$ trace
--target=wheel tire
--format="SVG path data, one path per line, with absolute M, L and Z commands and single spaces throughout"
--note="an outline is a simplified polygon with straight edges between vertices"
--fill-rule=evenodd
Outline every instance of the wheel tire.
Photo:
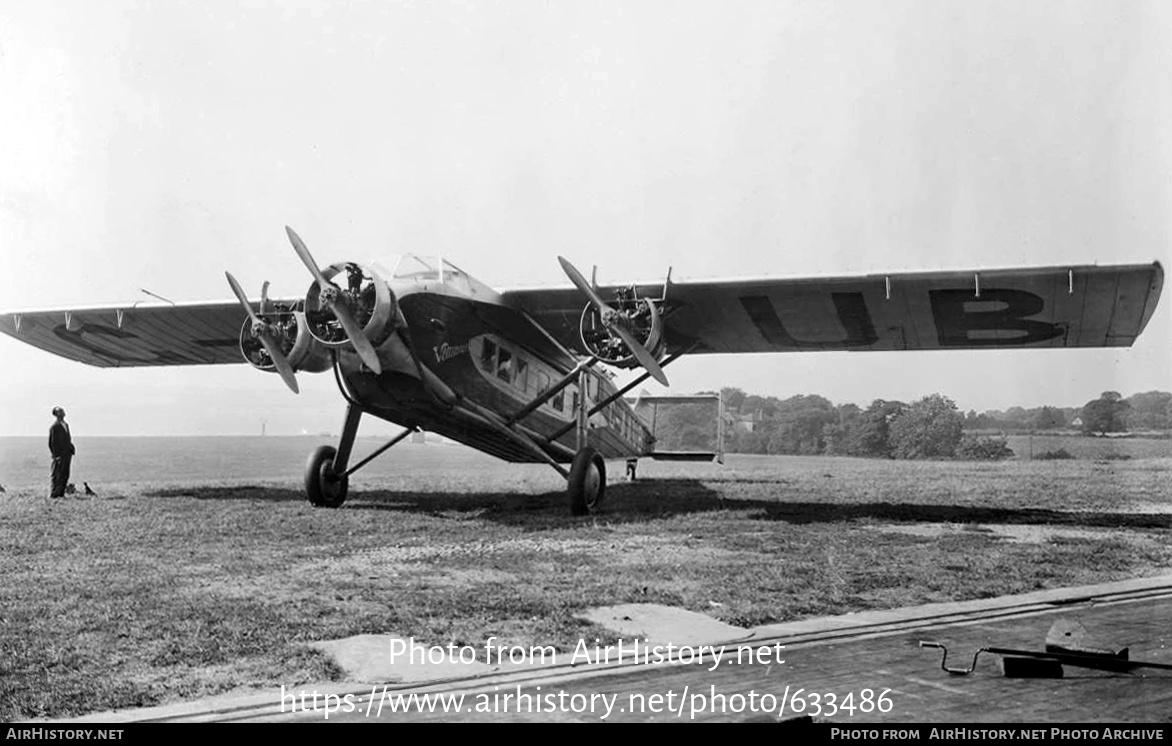
M 348 486 L 348 476 L 339 477 L 334 474 L 333 465 L 337 450 L 331 446 L 320 446 L 310 456 L 306 466 L 305 485 L 309 501 L 313 506 L 320 507 L 337 508 L 343 504 L 346 498 Z
M 577 452 L 573 459 L 568 480 L 568 490 L 571 514 L 577 516 L 587 515 L 598 511 L 604 498 L 606 485 L 606 472 L 604 459 L 592 448 L 586 447 Z

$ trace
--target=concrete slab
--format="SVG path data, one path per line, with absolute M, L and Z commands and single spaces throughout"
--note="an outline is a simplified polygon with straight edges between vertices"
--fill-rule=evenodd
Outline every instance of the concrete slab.
M 418 682 L 479 675 L 491 672 L 497 668 L 478 662 L 463 663 L 446 654 L 438 656 L 427 656 L 427 645 L 393 635 L 364 634 L 337 640 L 310 643 L 310 647 L 320 650 L 330 656 L 344 670 L 349 681 L 370 684 Z M 410 654 L 414 645 L 416 654 Z
M 625 638 L 637 638 L 653 644 L 696 645 L 726 642 L 746 637 L 751 634 L 749 630 L 726 624 L 704 614 L 683 609 L 656 604 L 624 604 L 593 609 L 576 617 L 601 625 Z

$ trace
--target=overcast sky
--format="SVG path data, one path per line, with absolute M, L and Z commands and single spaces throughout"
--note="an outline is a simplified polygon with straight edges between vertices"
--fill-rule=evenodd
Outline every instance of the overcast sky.
M 908 2 L 537 1 L 467 2 L 69 2 L 0 0 L 0 310 L 132 302 L 142 287 L 174 300 L 230 299 L 222 271 L 229 268 L 253 294 L 269 278 L 275 295 L 300 296 L 310 281 L 285 240 L 283 225 L 294 225 L 321 262 L 385 257 L 396 252 L 439 253 L 494 287 L 566 283 L 554 257 L 563 253 L 585 270 L 597 263 L 602 281 L 672 277 L 789 276 L 1170 260 L 1172 204 L 1172 2 Z M 722 356 L 686 358 L 668 368 L 676 393 L 729 386 L 778 397 L 817 392 L 838 403 L 947 394 L 966 410 L 1049 404 L 1075 407 L 1111 388 L 1126 394 L 1172 386 L 1172 298 L 1164 298 L 1144 336 L 1130 349 Z M 302 376 L 302 396 L 246 366 L 119 370 L 84 367 L 0 336 L 0 434 L 42 434 L 55 404 L 66 406 L 77 434 L 245 434 L 338 431 L 344 410 L 330 376 Z

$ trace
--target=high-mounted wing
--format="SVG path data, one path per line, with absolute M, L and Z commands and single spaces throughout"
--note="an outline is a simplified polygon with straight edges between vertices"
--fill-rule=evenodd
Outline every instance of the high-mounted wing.
M 17 312 L 0 315 L 0 331 L 19 340 L 60 356 L 99 367 L 120 367 L 244 363 L 240 348 L 240 333 L 246 314 L 236 301 L 221 302 L 86 308 L 82 309 Z
M 691 349 L 695 353 L 787 352 L 840 350 L 867 351 L 955 349 L 1130 346 L 1155 311 L 1164 278 L 1161 265 L 1067 267 L 878 275 L 839 278 L 722 280 L 635 284 L 638 297 L 661 298 L 668 353 Z M 568 347 L 583 350 L 578 328 L 585 301 L 576 288 L 513 289 L 502 293 L 505 302 L 523 309 Z M 599 295 L 609 299 L 628 286 L 600 286 Z

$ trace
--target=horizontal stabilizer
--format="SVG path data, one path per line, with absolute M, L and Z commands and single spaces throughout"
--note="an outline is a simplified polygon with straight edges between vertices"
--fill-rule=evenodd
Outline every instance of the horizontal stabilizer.
M 708 452 L 702 451 L 654 451 L 648 455 L 654 460 L 669 461 L 700 461 L 704 462 L 713 461 L 723 463 L 723 455 L 713 451 Z

